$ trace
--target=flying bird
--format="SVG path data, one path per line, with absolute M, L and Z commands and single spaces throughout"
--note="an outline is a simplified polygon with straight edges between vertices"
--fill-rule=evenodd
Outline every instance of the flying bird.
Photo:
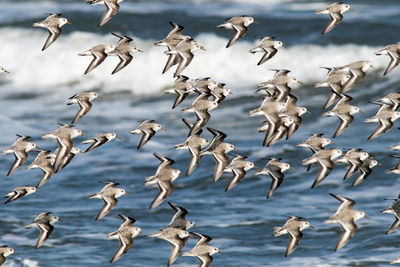
M 15 158 L 15 160 L 10 169 L 6 176 L 8 176 L 15 172 L 18 168 L 24 164 L 28 157 L 28 152 L 35 148 L 38 148 L 36 144 L 32 142 L 28 142 L 28 140 L 32 137 L 28 136 L 22 136 L 17 134 L 17 139 L 11 147 L 1 152 L 3 154 L 8 154 L 13 153 Z
M 231 38 L 226 47 L 227 48 L 228 48 L 238 41 L 240 39 L 246 34 L 249 25 L 253 23 L 259 23 L 255 21 L 253 17 L 245 16 L 237 16 L 229 19 L 222 24 L 221 24 L 217 26 L 218 28 L 233 29 L 235 32 L 233 36 Z
M 119 9 L 119 3 L 123 2 L 125 0 L 86 0 L 86 3 L 93 5 L 105 5 L 106 9 L 99 22 L 98 27 L 101 27 L 107 23 L 112 17 L 116 15 Z
M 341 22 L 343 18 L 343 14 L 347 11 L 352 9 L 350 5 L 340 2 L 335 2 L 330 5 L 326 8 L 321 9 L 316 11 L 316 14 L 329 14 L 330 16 L 330 21 L 323 31 L 322 34 L 326 34 L 332 30 Z
M 72 24 L 65 18 L 59 17 L 63 14 L 54 13 L 49 15 L 46 19 L 40 22 L 34 23 L 33 26 L 36 27 L 47 28 L 49 32 L 48 38 L 47 38 L 45 43 L 42 49 L 42 51 L 49 47 L 58 38 L 62 31 L 61 28 L 62 27 L 67 24 Z
M 123 221 L 118 230 L 107 235 L 107 239 L 119 239 L 120 243 L 120 245 L 118 249 L 113 257 L 110 261 L 110 263 L 112 263 L 116 261 L 126 254 L 133 245 L 133 238 L 134 238 L 141 233 L 141 228 L 137 227 L 133 225 L 136 221 L 135 219 L 119 214 L 119 216 Z
M 91 199 L 97 198 L 98 199 L 103 199 L 104 203 L 104 205 L 100 211 L 99 212 L 95 220 L 99 220 L 105 216 L 114 208 L 118 201 L 117 199 L 120 197 L 124 195 L 128 195 L 128 194 L 125 190 L 125 189 L 115 187 L 119 185 L 119 183 L 108 182 L 102 189 L 100 192 L 90 196 L 88 197 Z
M 37 242 L 35 247 L 36 249 L 42 246 L 42 245 L 47 239 L 50 235 L 54 229 L 53 224 L 58 221 L 61 221 L 59 217 L 54 215 L 51 215 L 51 212 L 44 212 L 46 213 L 42 213 L 38 214 L 32 223 L 25 226 L 25 229 L 34 228 L 39 228 L 40 232 Z
M 365 213 L 361 211 L 354 210 L 353 207 L 356 202 L 349 198 L 344 197 L 330 193 L 329 194 L 341 202 L 341 203 L 337 210 L 328 220 L 324 221 L 325 224 L 334 223 L 339 223 L 342 229 L 342 233 L 336 246 L 334 250 L 335 252 L 344 246 L 355 234 L 358 228 L 355 222 L 359 219 L 365 217 Z

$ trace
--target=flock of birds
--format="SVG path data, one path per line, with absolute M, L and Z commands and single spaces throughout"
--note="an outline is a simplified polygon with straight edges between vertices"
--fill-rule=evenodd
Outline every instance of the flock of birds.
M 164 92 L 177 95 L 172 108 L 181 104 L 189 94 L 198 94 L 193 103 L 181 111 L 194 113 L 196 117 L 194 123 L 182 118 L 188 129 L 187 141 L 176 145 L 174 149 L 189 149 L 190 157 L 186 175 L 190 175 L 196 168 L 204 155 L 213 155 L 216 164 L 213 179 L 216 183 L 224 173 L 232 173 L 232 178 L 225 190 L 232 190 L 246 176 L 246 172 L 253 168 L 258 168 L 243 155 L 237 155 L 229 162 L 228 152 L 237 150 L 233 144 L 225 142 L 227 135 L 221 131 L 207 127 L 213 137 L 210 142 L 200 136 L 210 117 L 210 111 L 218 107 L 232 92 L 222 83 L 214 81 L 208 77 L 193 80 L 181 74 L 191 62 L 196 50 L 206 50 L 192 38 L 182 34 L 183 26 L 170 22 L 172 29 L 165 39 L 155 42 L 155 46 L 165 46 L 167 58 L 162 74 L 176 65 L 174 84 Z M 26 169 L 40 168 L 44 174 L 36 186 L 19 186 L 5 196 L 7 204 L 37 192 L 55 174 L 64 169 L 77 154 L 90 152 L 119 137 L 113 132 L 100 133 L 82 142 L 91 145 L 84 151 L 74 145 L 72 139 L 86 134 L 73 126 L 91 110 L 93 100 L 101 97 L 97 92 L 82 92 L 71 96 L 66 105 L 79 104 L 79 110 L 70 124 L 62 124 L 53 132 L 43 134 L 41 138 L 49 138 L 57 140 L 58 148 L 53 152 L 39 148 L 35 143 L 29 141 L 30 137 L 20 135 L 10 148 L 3 150 L 1 154 L 14 154 L 15 160 L 7 174 L 11 175 L 25 163 L 30 151 L 39 151 L 38 155 Z M 291 86 L 302 82 L 289 75 L 290 70 L 276 69 L 273 78 L 257 85 L 257 93 L 264 96 L 261 106 L 250 111 L 248 116 L 265 116 L 264 124 L 257 130 L 265 133 L 263 146 L 271 146 L 284 138 L 289 139 L 301 125 L 302 115 L 308 112 L 306 108 L 297 106 L 297 98 L 291 92 Z M 325 148 L 333 142 L 321 134 L 314 134 L 298 146 L 311 149 L 312 156 L 303 160 L 303 165 L 308 165 L 308 170 L 318 163 L 320 169 L 311 188 L 318 186 L 329 174 L 337 163 L 349 164 L 344 180 L 359 172 L 352 186 L 357 185 L 366 179 L 378 162 L 368 153 L 358 149 L 351 149 L 344 153 L 338 148 Z M 362 80 L 373 64 L 368 61 L 360 61 L 337 67 L 327 67 L 328 72 L 325 80 L 318 83 L 314 87 L 329 87 L 331 92 L 323 108 L 333 107 L 321 116 L 336 116 L 341 120 L 333 138 L 339 135 L 353 122 L 353 115 L 362 111 L 349 103 L 353 100 L 347 93 Z M 168 241 L 172 247 L 167 266 L 173 264 L 191 237 L 199 239 L 194 248 L 181 254 L 199 258 L 201 267 L 210 266 L 215 253 L 222 253 L 219 249 L 208 244 L 213 239 L 205 234 L 187 231 L 196 224 L 184 218 L 189 212 L 184 208 L 168 201 L 174 212 L 171 222 L 159 231 L 148 235 Z M 80 54 L 94 57 L 83 74 L 91 72 L 109 56 L 118 56 L 120 61 L 111 74 L 119 72 L 131 62 L 135 52 L 144 52 L 131 44 L 133 38 L 115 33 L 111 33 L 120 39 L 117 44 L 99 44 Z M 364 212 L 352 209 L 356 202 L 348 197 L 330 194 L 340 202 L 337 211 L 325 223 L 338 223 L 343 230 L 336 247 L 335 252 L 347 244 L 357 231 L 356 221 L 366 216 Z M 154 175 L 145 179 L 145 186 L 158 185 L 159 191 L 148 208 L 153 209 L 162 203 L 174 190 L 173 182 L 181 175 L 181 171 L 173 168 L 174 160 L 154 152 L 160 163 Z M 378 128 L 369 136 L 368 140 L 376 138 L 388 131 L 399 116 L 400 93 L 392 93 L 372 103 L 381 106 L 375 115 L 364 121 L 368 123 L 379 122 Z M 123 221 L 118 230 L 107 235 L 108 239 L 119 239 L 120 245 L 110 262 L 115 262 L 128 252 L 133 245 L 133 240 L 141 231 L 133 218 L 120 214 Z M 297 247 L 302 237 L 302 230 L 314 227 L 302 217 L 290 216 L 284 225 L 274 229 L 274 236 L 288 234 L 290 239 L 284 256 L 289 256 Z M 118 183 L 108 182 L 99 192 L 88 197 L 104 200 L 104 204 L 95 220 L 103 219 L 117 204 L 118 198 L 128 194 Z M 254 175 L 268 175 L 273 179 L 266 198 L 270 198 L 283 183 L 285 171 L 291 169 L 290 163 L 282 162 L 280 158 L 272 158 Z M 35 248 L 41 247 L 54 229 L 53 224 L 61 219 L 47 211 L 37 215 L 33 222 L 24 228 L 39 228 L 40 232 Z M 234 30 L 234 34 L 227 44 L 227 48 L 233 45 L 245 35 L 250 25 L 257 22 L 250 16 L 236 16 L 216 27 Z M 44 20 L 32 25 L 48 29 L 49 35 L 42 49 L 46 49 L 56 41 L 61 32 L 61 27 L 71 22 L 59 14 L 52 14 Z M 337 26 L 343 18 L 343 13 L 351 9 L 349 5 L 336 2 L 321 10 L 316 10 L 316 14 L 330 14 L 330 21 L 321 34 L 326 34 Z M 250 53 L 264 53 L 257 65 L 262 64 L 275 56 L 283 43 L 271 37 L 264 37 Z M 143 135 L 137 147 L 141 148 L 164 127 L 149 118 L 129 133 Z M 99 23 L 100 28 L 117 14 L 121 0 L 85 0 L 92 5 L 106 5 L 106 10 Z M 391 60 L 384 74 L 389 74 L 400 62 L 400 44 L 391 44 L 379 51 L 376 55 L 389 55 Z M 380 212 L 394 214 L 395 221 L 386 234 L 390 234 L 400 226 L 400 195 L 390 207 Z M 12 247 L 2 246 L 0 250 L 0 265 L 12 254 L 16 253 Z M 400 163 L 387 173 L 400 174 Z M 400 144 L 396 144 L 390 150 L 400 150 Z M 390 262 L 400 264 L 400 257 Z M 0 72 L 9 73 L 4 67 Z

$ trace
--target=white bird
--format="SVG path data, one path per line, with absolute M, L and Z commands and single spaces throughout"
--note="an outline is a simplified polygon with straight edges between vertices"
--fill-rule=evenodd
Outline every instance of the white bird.
M 25 226 L 25 229 L 34 228 L 39 228 L 40 232 L 35 248 L 37 249 L 38 248 L 45 242 L 52 232 L 54 228 L 52 225 L 53 224 L 58 221 L 61 221 L 59 217 L 54 215 L 51 215 L 51 212 L 44 212 L 46 213 L 41 213 L 37 215 L 35 219 L 32 223 Z
M 97 198 L 98 199 L 103 199 L 104 203 L 104 205 L 100 211 L 99 212 L 95 220 L 99 220 L 105 216 L 114 208 L 118 201 L 117 199 L 120 197 L 124 195 L 128 195 L 128 194 L 125 190 L 125 189 L 115 187 L 119 185 L 119 183 L 108 182 L 102 189 L 100 192 L 90 196 L 88 197 L 91 199 Z
M 255 21 L 253 17 L 245 16 L 237 16 L 229 19 L 222 24 L 221 24 L 217 26 L 218 28 L 233 29 L 235 32 L 233 36 L 231 38 L 226 47 L 227 48 L 231 46 L 237 41 L 243 37 L 246 33 L 249 25 L 253 24 L 251 23 L 257 23 L 255 24 L 259 23 Z
M 119 9 L 119 3 L 123 2 L 125 0 L 86 0 L 86 3 L 88 3 L 92 5 L 104 5 L 106 6 L 106 10 L 102 16 L 99 22 L 98 27 L 101 27 L 107 23 L 112 17 L 116 15 Z
M 114 232 L 108 234 L 107 238 L 110 239 L 119 239 L 120 243 L 120 245 L 118 249 L 113 257 L 110 261 L 110 263 L 112 263 L 116 261 L 126 254 L 133 245 L 133 238 L 134 238 L 142 232 L 140 228 L 132 225 L 137 221 L 135 219 L 119 214 L 119 216 L 123 221 L 118 230 Z
M 332 30 L 341 22 L 343 18 L 343 14 L 347 11 L 352 9 L 350 5 L 340 2 L 335 2 L 330 5 L 326 8 L 322 9 L 316 11 L 316 14 L 329 14 L 330 16 L 330 21 L 322 33 L 322 34 L 326 34 L 328 32 Z
M 49 32 L 48 38 L 47 38 L 45 43 L 42 49 L 42 51 L 49 47 L 59 36 L 62 32 L 61 27 L 67 24 L 72 24 L 65 18 L 63 18 L 59 17 L 63 14 L 53 13 L 44 20 L 33 24 L 34 27 L 38 27 L 47 28 Z

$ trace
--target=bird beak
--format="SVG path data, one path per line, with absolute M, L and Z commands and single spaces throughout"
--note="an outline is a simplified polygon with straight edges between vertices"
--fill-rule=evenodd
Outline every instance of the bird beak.
M 125 192 L 125 195 L 131 195 L 127 192 Z
M 140 52 L 144 52 L 145 51 L 139 49 L 136 51 Z
M 293 171 L 295 169 L 293 167 L 289 167 L 291 168 L 289 169 Z
M 117 136 L 114 138 L 121 140 L 121 137 Z
M 236 148 L 234 148 L 234 151 L 238 151 L 238 149 Z
M 315 227 L 311 225 L 308 227 L 312 229 L 315 230 Z
M 37 190 L 34 192 L 40 193 L 42 193 L 38 190 Z
M 193 227 L 197 228 L 198 227 L 195 223 L 193 226 Z
M 232 95 L 234 94 L 230 91 L 229 94 Z
M 311 112 L 309 111 L 305 112 L 308 114 L 311 114 Z
M 73 25 L 72 24 L 72 23 L 68 21 L 67 24 Z
M 81 136 L 82 134 L 82 136 L 86 136 L 88 135 L 82 132 Z
M 301 81 L 297 81 L 297 83 L 302 84 L 303 84 L 305 83 Z
M 355 10 L 353 8 L 349 8 L 349 10 Z
M 161 130 L 166 130 L 166 128 L 162 127 Z
M 182 177 L 184 175 L 181 173 L 180 172 L 179 177 Z
M 259 24 L 259 22 L 257 21 L 252 22 L 255 24 Z
M 14 251 L 15 256 L 16 255 L 19 255 L 20 253 Z
M 380 163 L 376 164 L 379 166 L 382 166 L 382 164 Z
M 256 166 L 253 167 L 258 170 L 260 169 Z
M 366 215 L 364 215 L 365 218 L 370 219 L 370 217 Z
M 201 46 L 200 45 L 200 49 L 206 51 L 207 51 L 205 47 Z
M 100 95 L 96 96 L 99 98 L 104 98 Z
M 4 70 L 4 72 L 9 74 L 10 72 L 8 70 Z
M 286 45 L 284 44 L 281 45 L 284 47 L 286 47 Z
M 63 220 L 59 219 L 58 220 L 59 222 L 63 222 Z
M 219 250 L 218 249 L 218 253 L 224 254 L 223 253 L 223 251 Z

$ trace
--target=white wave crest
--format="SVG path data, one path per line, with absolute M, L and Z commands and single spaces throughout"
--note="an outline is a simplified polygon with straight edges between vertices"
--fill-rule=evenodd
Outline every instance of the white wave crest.
M 167 58 L 163 53 L 164 49 L 153 45 L 155 40 L 142 40 L 134 37 L 134 44 L 145 53 L 136 53 L 132 62 L 125 69 L 112 76 L 111 72 L 119 62 L 118 57 L 109 57 L 97 68 L 87 75 L 82 75 L 92 57 L 83 57 L 78 54 L 97 44 L 106 43 L 117 43 L 116 38 L 111 35 L 103 35 L 85 32 L 77 32 L 61 35 L 57 41 L 42 53 L 41 48 L 47 36 L 47 31 L 37 29 L 1 28 L 0 34 L 3 38 L 2 49 L 0 56 L 0 64 L 8 69 L 12 74 L 0 76 L 1 87 L 8 88 L 7 92 L 34 92 L 38 93 L 49 92 L 65 96 L 82 90 L 99 89 L 106 92 L 123 91 L 129 91 L 136 95 L 152 94 L 170 86 L 173 82 L 172 74 L 174 69 L 163 75 L 161 73 Z M 248 51 L 257 44 L 241 40 L 229 49 L 225 48 L 227 39 L 211 34 L 202 34 L 194 37 L 198 42 L 207 48 L 207 51 L 197 51 L 192 62 L 182 74 L 195 78 L 209 76 L 218 81 L 225 83 L 237 93 L 239 88 L 248 88 L 254 92 L 254 85 L 272 77 L 273 72 L 268 69 L 284 68 L 292 70 L 292 75 L 304 82 L 310 84 L 321 80 L 326 76 L 326 71 L 318 67 L 325 66 L 338 66 L 361 60 L 371 60 L 376 69 L 383 69 L 388 62 L 389 58 L 373 55 L 381 48 L 354 44 L 321 46 L 309 44 L 296 45 L 282 48 L 272 59 L 260 66 L 256 65 L 262 54 L 251 55 Z

